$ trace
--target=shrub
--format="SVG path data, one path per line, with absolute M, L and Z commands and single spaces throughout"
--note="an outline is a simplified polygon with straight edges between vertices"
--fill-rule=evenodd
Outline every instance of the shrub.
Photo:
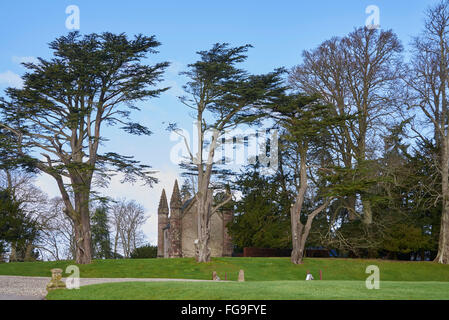
M 157 246 L 153 246 L 149 244 L 142 246 L 135 249 L 134 250 L 131 254 L 131 258 L 134 259 L 154 258 L 158 257 L 157 256 Z

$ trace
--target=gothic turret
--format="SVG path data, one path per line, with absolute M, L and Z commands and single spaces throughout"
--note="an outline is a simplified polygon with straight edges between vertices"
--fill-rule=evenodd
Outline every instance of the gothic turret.
M 175 180 L 174 186 L 170 202 L 170 209 L 181 208 L 182 204 L 182 200 L 177 180 Z
M 164 230 L 166 227 L 169 221 L 168 217 L 169 211 L 169 210 L 165 189 L 163 189 L 162 192 L 159 204 L 158 211 L 158 245 L 157 256 L 160 257 L 164 257 L 165 248 L 164 243 Z
M 170 258 L 187 257 L 194 257 L 196 253 L 195 240 L 198 239 L 198 199 L 194 196 L 189 198 L 184 192 L 186 188 L 179 189 L 178 181 L 174 181 L 173 191 L 169 200 L 165 190 L 163 190 L 160 198 L 158 212 L 158 257 Z M 212 256 L 232 256 L 233 250 L 233 246 L 231 237 L 228 231 L 228 226 L 232 223 L 234 216 L 234 204 L 231 202 L 221 208 L 210 217 L 210 235 L 209 248 Z M 220 201 L 224 200 L 225 193 L 223 197 Z M 212 193 L 212 190 L 207 191 Z M 226 192 L 227 195 L 231 192 Z
M 170 239 L 171 243 L 170 254 L 169 252 L 170 257 L 182 257 L 182 216 L 181 212 L 182 202 L 177 180 L 175 182 L 170 202 Z
M 162 191 L 162 192 L 159 204 L 158 210 L 158 214 L 163 214 L 168 215 L 169 213 L 169 209 L 166 195 L 165 190 L 164 188 Z

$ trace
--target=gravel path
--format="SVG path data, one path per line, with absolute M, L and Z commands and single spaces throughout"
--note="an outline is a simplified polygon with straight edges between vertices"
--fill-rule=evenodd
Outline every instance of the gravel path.
M 44 299 L 47 293 L 46 286 L 50 282 L 50 277 L 36 277 L 14 276 L 0 276 L 0 300 L 17 300 Z M 148 282 L 171 281 L 204 282 L 209 282 L 213 280 L 174 279 L 152 278 L 81 278 L 80 281 L 81 286 L 100 283 L 123 282 Z M 61 279 L 65 282 L 65 278 Z

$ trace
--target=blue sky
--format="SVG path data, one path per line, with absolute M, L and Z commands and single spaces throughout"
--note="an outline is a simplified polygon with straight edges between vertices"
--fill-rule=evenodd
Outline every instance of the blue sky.
M 169 134 L 165 129 L 168 122 L 178 122 L 179 126 L 191 131 L 192 123 L 188 109 L 178 101 L 177 97 L 181 92 L 181 87 L 185 79 L 177 75 L 187 64 L 196 61 L 195 51 L 209 49 L 215 42 L 227 42 L 232 45 L 253 44 L 245 67 L 252 73 L 264 73 L 278 67 L 291 67 L 301 62 L 301 51 L 313 48 L 333 36 L 344 36 L 355 28 L 364 25 L 368 16 L 365 12 L 366 6 L 375 5 L 380 8 L 380 24 L 383 29 L 394 29 L 406 49 L 412 37 L 422 30 L 424 9 L 438 1 L 432 0 L 365 0 L 267 1 L 257 0 L 199 1 L 158 1 L 140 0 L 118 1 L 63 1 L 59 0 L 13 1 L 1 0 L 0 5 L 0 92 L 7 87 L 20 84 L 20 76 L 26 71 L 18 62 L 39 57 L 48 58 L 50 54 L 47 44 L 57 37 L 69 32 L 65 26 L 67 5 L 77 5 L 80 10 L 80 32 L 84 34 L 107 31 L 117 33 L 155 35 L 162 44 L 157 55 L 151 56 L 148 62 L 167 61 L 172 63 L 165 76 L 165 85 L 173 88 L 157 99 L 153 99 L 141 105 L 142 111 L 136 116 L 155 133 L 149 137 L 133 137 L 111 128 L 105 129 L 105 134 L 111 141 L 106 144 L 105 149 L 132 155 L 157 170 L 161 182 L 151 190 L 137 185 L 123 185 L 115 178 L 105 194 L 114 197 L 124 197 L 137 200 L 144 205 L 150 218 L 144 228 L 148 240 L 155 244 L 157 233 L 157 204 L 162 187 L 166 188 L 170 197 L 174 179 L 180 174 L 177 166 L 170 161 L 170 151 L 175 142 L 169 140 Z M 47 176 L 40 176 L 37 183 L 52 196 L 58 195 L 55 183 Z

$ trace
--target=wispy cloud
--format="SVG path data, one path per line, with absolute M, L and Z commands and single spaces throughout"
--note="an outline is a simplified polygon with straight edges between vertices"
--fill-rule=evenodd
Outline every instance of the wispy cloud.
M 9 70 L 3 73 L 0 73 L 0 85 L 5 85 L 9 87 L 21 88 L 23 85 L 23 81 L 19 75 Z
M 8 71 L 1 73 L 0 74 L 0 85 L 5 86 L 18 88 L 22 88 L 23 86 L 23 81 L 20 75 L 17 74 L 12 71 L 8 70 Z M 11 59 L 13 63 L 19 64 L 24 63 L 38 63 L 38 59 L 36 57 L 30 56 L 13 56 Z

